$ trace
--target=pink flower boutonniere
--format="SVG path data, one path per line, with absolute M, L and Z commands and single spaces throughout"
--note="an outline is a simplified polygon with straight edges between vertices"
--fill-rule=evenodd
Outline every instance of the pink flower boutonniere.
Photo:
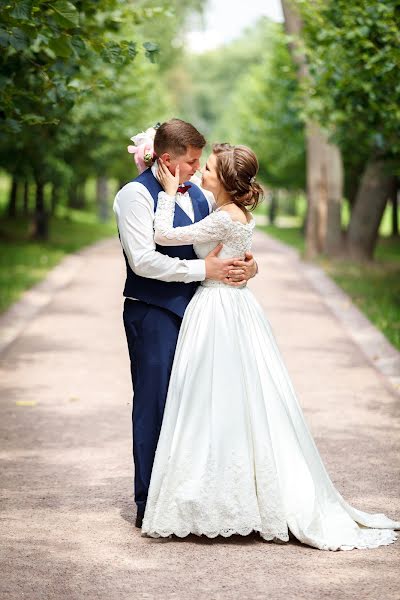
M 142 132 L 130 138 L 134 143 L 136 145 L 129 145 L 127 149 L 129 153 L 134 155 L 135 162 L 140 173 L 152 165 L 156 157 L 154 153 L 154 139 L 157 126 L 148 128 L 145 132 Z

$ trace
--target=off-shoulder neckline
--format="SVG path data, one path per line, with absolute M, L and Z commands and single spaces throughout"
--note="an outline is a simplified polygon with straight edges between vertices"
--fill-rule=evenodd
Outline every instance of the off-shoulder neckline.
M 231 214 L 227 211 L 223 211 L 222 212 L 221 207 L 219 207 L 215 209 L 214 213 L 219 212 L 222 214 L 226 214 L 230 221 L 245 228 L 251 227 L 252 229 L 255 225 L 255 220 L 253 216 L 251 216 L 251 220 L 247 223 L 243 223 L 237 220 L 232 219 Z

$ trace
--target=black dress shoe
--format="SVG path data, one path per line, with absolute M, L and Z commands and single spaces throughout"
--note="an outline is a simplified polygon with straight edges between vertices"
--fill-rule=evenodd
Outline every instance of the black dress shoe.
M 140 510 L 138 509 L 136 518 L 135 525 L 137 528 L 141 528 L 142 526 L 143 519 L 144 515 L 144 509 Z

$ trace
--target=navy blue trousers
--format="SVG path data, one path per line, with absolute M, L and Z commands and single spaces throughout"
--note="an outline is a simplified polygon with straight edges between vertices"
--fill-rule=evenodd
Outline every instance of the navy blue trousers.
M 182 319 L 170 311 L 139 301 L 125 299 L 123 317 L 130 357 L 132 382 L 134 393 L 132 415 L 133 457 L 135 468 L 134 486 L 135 500 L 139 511 L 144 511 L 146 503 L 152 468 L 163 417 L 169 382 L 177 340 Z

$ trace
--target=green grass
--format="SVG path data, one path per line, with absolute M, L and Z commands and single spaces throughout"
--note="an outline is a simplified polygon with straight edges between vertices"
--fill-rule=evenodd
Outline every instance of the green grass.
M 294 224 L 300 226 L 304 219 L 306 212 L 307 201 L 306 196 L 302 193 L 294 194 L 293 193 L 291 202 L 292 208 L 295 208 L 295 214 L 288 216 L 289 210 L 288 199 L 281 199 L 279 202 L 279 215 L 276 219 L 292 220 Z M 393 206 L 388 204 L 385 209 L 380 225 L 379 230 L 380 235 L 384 237 L 391 235 L 391 230 Z M 341 218 L 342 228 L 346 230 L 350 220 L 350 209 L 348 201 L 344 200 L 341 207 Z M 254 212 L 258 215 L 268 215 L 268 203 L 264 200 L 259 204 Z M 400 205 L 398 211 L 398 217 L 400 221 Z
M 41 280 L 51 268 L 57 264 L 65 255 L 105 237 L 116 235 L 116 227 L 113 220 L 106 224 L 100 224 L 95 215 L 89 212 L 75 211 L 60 207 L 56 218 L 52 219 L 50 226 L 50 240 L 45 243 L 32 242 L 29 238 L 29 226 L 26 220 L 13 221 L 0 219 L 0 311 L 3 311 L 19 298 L 22 292 Z M 381 237 L 375 253 L 376 259 L 373 264 L 361 265 L 347 261 L 329 261 L 323 258 L 319 261 L 322 267 L 349 295 L 359 307 L 396 347 L 400 349 L 400 241 Z M 278 223 L 286 226 L 265 226 L 260 228 L 272 236 L 302 252 L 304 251 L 304 239 L 300 228 L 301 218 L 305 209 L 305 196 L 298 195 L 296 199 L 296 211 L 299 216 L 278 217 Z M 0 173 L 0 209 L 5 207 L 9 186 L 9 179 Z M 391 219 L 390 207 L 386 208 L 379 232 L 383 236 L 389 234 Z M 342 222 L 345 226 L 349 218 L 348 206 L 344 202 L 342 212 Z M 93 205 L 94 183 L 88 181 L 87 196 Z M 260 215 L 267 213 L 266 203 L 261 203 L 255 212 Z
M 305 244 L 304 243 L 304 238 L 300 227 L 279 227 L 275 225 L 268 225 L 259 227 L 259 228 L 273 237 L 295 248 L 302 254 L 304 251 Z
M 392 344 L 400 350 L 400 239 L 396 239 L 381 237 L 377 245 L 374 263 L 360 264 L 346 260 L 330 260 L 322 258 L 317 261 L 329 276 L 351 297 L 353 301 L 360 309 L 382 332 Z M 301 254 L 304 250 L 304 240 L 300 227 L 279 228 L 275 226 L 264 226 L 260 229 L 283 242 L 297 249 Z
M 351 297 L 353 301 L 360 309 L 382 332 L 392 344 L 400 350 L 400 261 L 379 260 L 369 266 L 341 261 L 320 261 L 325 270 L 347 294 Z
M 3 311 L 19 298 L 22 292 L 41 280 L 51 268 L 55 266 L 64 256 L 96 241 L 116 234 L 116 226 L 114 220 L 104 224 L 99 223 L 96 216 L 90 213 L 65 209 L 60 211 L 57 217 L 52 218 L 50 225 L 50 239 L 46 242 L 34 242 L 30 240 L 29 224 L 27 220 L 20 219 L 16 221 L 4 219 L 0 219 L 0 311 Z

